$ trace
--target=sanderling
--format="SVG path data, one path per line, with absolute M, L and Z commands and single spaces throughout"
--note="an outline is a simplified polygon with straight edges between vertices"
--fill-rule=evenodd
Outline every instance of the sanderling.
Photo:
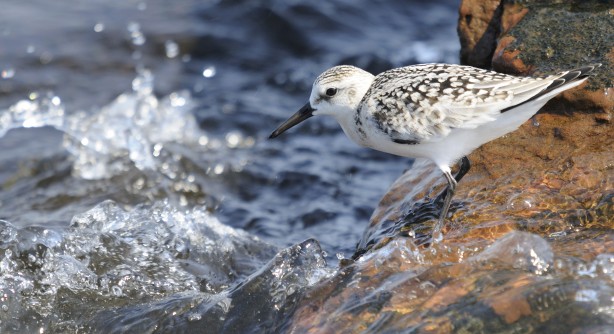
M 314 115 L 330 115 L 336 119 L 347 136 L 360 145 L 399 156 L 430 159 L 442 170 L 449 183 L 440 217 L 433 231 L 438 233 L 443 226 L 457 183 L 469 168 L 469 161 L 466 156 L 481 145 L 513 131 L 530 118 L 548 101 L 561 92 L 579 85 L 587 79 L 589 73 L 601 64 L 591 65 L 545 77 L 519 77 L 467 66 L 444 64 L 422 64 L 389 70 L 376 76 L 356 67 L 344 65 L 331 68 L 318 76 L 313 85 L 309 102 L 276 129 L 269 137 L 274 138 L 292 127 Z M 452 176 L 450 166 L 462 158 L 461 170 L 456 177 Z

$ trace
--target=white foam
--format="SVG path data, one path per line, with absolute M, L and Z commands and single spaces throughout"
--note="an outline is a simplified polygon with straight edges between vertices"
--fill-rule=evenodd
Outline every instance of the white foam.
M 0 114 L 0 137 L 4 136 L 11 129 L 23 127 L 36 127 L 51 126 L 65 133 L 64 147 L 74 156 L 74 174 L 85 179 L 100 179 L 112 177 L 129 169 L 131 164 L 141 170 L 154 170 L 161 169 L 164 161 L 154 156 L 154 146 L 170 142 L 197 144 L 202 134 L 192 113 L 192 104 L 190 94 L 186 91 L 174 92 L 159 100 L 153 93 L 153 75 L 147 70 L 141 70 L 133 82 L 133 91 L 122 94 L 109 104 L 92 112 L 83 112 L 67 113 L 59 97 L 52 94 L 42 96 L 36 93 L 30 94 L 30 99 L 19 101 Z

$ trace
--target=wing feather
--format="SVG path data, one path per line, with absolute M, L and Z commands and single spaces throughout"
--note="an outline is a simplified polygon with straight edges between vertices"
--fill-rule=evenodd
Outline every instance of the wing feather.
M 416 143 L 438 141 L 448 135 L 455 128 L 476 128 L 483 124 L 494 121 L 503 111 L 511 109 L 542 94 L 555 86 L 560 87 L 556 80 L 565 79 L 569 82 L 586 76 L 587 70 L 568 71 L 542 78 L 518 77 L 461 65 L 427 64 L 399 68 L 384 72 L 377 76 L 358 109 L 370 114 L 370 119 L 381 130 L 390 136 L 394 141 Z M 582 71 L 582 75 L 573 74 Z

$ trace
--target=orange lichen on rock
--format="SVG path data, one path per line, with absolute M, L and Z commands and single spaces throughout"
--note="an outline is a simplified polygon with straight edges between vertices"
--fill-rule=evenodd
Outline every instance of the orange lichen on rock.
M 496 314 L 502 317 L 507 324 L 510 324 L 519 320 L 523 316 L 527 316 L 531 314 L 532 310 L 530 305 L 526 298 L 521 294 L 519 294 L 519 290 L 535 281 L 531 276 L 521 276 L 516 279 L 507 283 L 503 286 L 497 288 L 496 291 L 487 296 L 484 302 L 492 308 Z
M 525 16 L 529 11 L 529 9 L 520 4 L 516 3 L 503 3 L 503 9 L 500 20 L 501 20 L 501 34 L 505 34 L 518 24 Z

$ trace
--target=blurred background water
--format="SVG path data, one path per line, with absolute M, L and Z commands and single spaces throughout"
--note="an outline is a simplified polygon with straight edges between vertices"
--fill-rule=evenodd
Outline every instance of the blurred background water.
M 390 184 L 412 163 L 408 160 L 357 147 L 347 139 L 332 120 L 316 118 L 274 141 L 265 139 L 276 126 L 306 102 L 314 77 L 336 64 L 354 64 L 375 73 L 394 67 L 425 62 L 457 63 L 459 48 L 456 30 L 458 1 L 324 1 L 131 1 L 23 1 L 6 0 L 0 11 L 0 259 L 0 330 L 17 332 L 85 330 L 118 331 L 134 327 L 105 328 L 114 308 L 134 306 L 133 313 L 155 322 L 162 306 L 200 303 L 221 306 L 236 284 L 273 265 L 286 273 L 298 270 L 301 281 L 289 283 L 277 276 L 279 286 L 307 286 L 333 272 L 339 258 L 350 257 L 365 228 L 373 209 Z M 297 247 L 317 249 L 300 255 L 300 266 L 290 261 Z M 273 256 L 284 248 L 289 255 L 276 263 Z M 320 242 L 322 254 L 314 241 L 299 244 L 310 237 Z M 195 312 L 189 320 L 206 321 Z M 164 299 L 161 304 L 135 305 Z M 278 294 L 268 299 L 281 303 Z

